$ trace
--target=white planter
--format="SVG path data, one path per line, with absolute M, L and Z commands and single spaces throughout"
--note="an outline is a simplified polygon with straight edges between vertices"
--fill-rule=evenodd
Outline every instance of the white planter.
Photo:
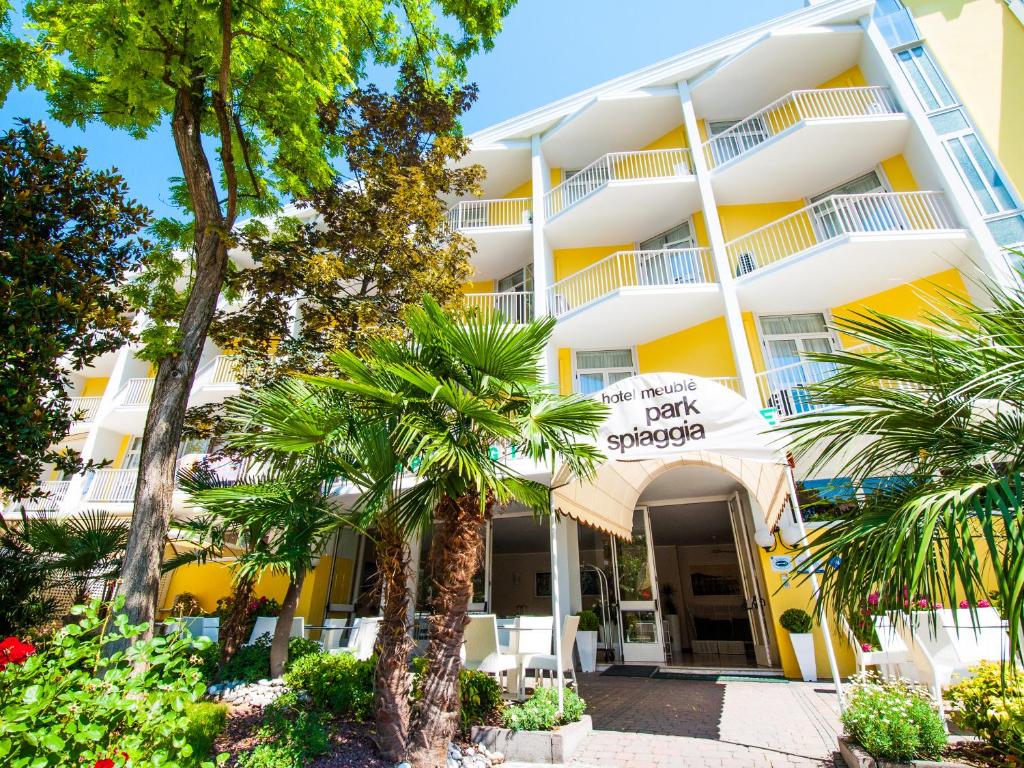
M 803 681 L 810 682 L 817 681 L 816 663 L 813 637 L 812 633 L 790 633 L 790 637 Z
M 580 660 L 581 672 L 592 672 L 596 671 L 596 662 L 598 638 L 598 631 L 577 631 L 576 636 L 576 645 Z

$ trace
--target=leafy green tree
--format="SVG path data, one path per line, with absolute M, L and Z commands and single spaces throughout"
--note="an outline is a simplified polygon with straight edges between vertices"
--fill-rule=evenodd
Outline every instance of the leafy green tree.
M 43 124 L 20 121 L 16 127 L 0 135 L 0 299 L 0 310 L 4 317 L 4 341 L 0 349 L 0 494 L 23 499 L 40 496 L 36 486 L 46 463 L 68 473 L 83 468 L 78 452 L 54 447 L 68 434 L 74 415 L 67 392 L 71 373 L 89 365 L 94 358 L 119 348 L 129 337 L 131 326 L 127 303 L 117 289 L 127 271 L 138 265 L 143 245 L 134 236 L 143 225 L 149 212 L 129 198 L 125 184 L 115 172 L 89 170 L 84 149 L 66 150 L 52 142 Z
M 986 306 L 950 293 L 921 323 L 870 310 L 837 322 L 839 330 L 865 344 L 865 350 L 816 355 L 812 359 L 836 365 L 835 376 L 810 389 L 813 402 L 830 407 L 795 418 L 784 426 L 797 456 L 807 457 L 812 471 L 830 466 L 858 486 L 878 487 L 850 515 L 819 531 L 811 543 L 813 560 L 824 567 L 820 600 L 837 615 L 857 614 L 870 594 L 878 592 L 878 610 L 902 610 L 919 598 L 955 607 L 964 599 L 972 606 L 989 597 L 985 583 L 986 570 L 996 583 L 1000 608 L 1011 627 L 1019 626 L 1024 612 L 1024 315 L 1024 294 L 1019 288 L 989 287 Z M 1020 656 L 1020 633 L 1010 632 L 1012 655 Z
M 46 89 L 53 116 L 76 126 L 98 120 L 138 138 L 169 129 L 183 172 L 175 197 L 189 210 L 185 221 L 160 221 L 158 231 L 168 241 L 189 244 L 184 256 L 168 249 L 155 252 L 148 265 L 150 326 L 147 353 L 159 363 L 144 434 L 134 504 L 133 524 L 122 576 L 127 612 L 133 623 L 151 620 L 155 611 L 161 553 L 171 513 L 175 463 L 189 393 L 229 264 L 229 252 L 237 243 L 236 223 L 241 213 L 272 213 L 280 198 L 303 198 L 311 190 L 331 185 L 342 149 L 323 121 L 364 77 L 368 65 L 409 65 L 442 83 L 464 76 L 467 57 L 491 44 L 513 0 L 231 0 L 210 3 L 194 0 L 29 0 L 23 6 L 36 50 L 45 53 L 45 76 L 37 82 Z M 217 153 L 212 162 L 203 137 L 211 137 Z M 176 293 L 175 274 L 187 284 L 184 292 Z

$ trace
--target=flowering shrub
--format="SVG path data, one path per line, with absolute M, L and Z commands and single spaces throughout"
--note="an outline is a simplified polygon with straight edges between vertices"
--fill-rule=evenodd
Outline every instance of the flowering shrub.
M 25 662 L 27 658 L 35 653 L 35 647 L 29 643 L 23 642 L 14 637 L 9 637 L 0 642 L 0 671 L 2 671 L 10 664 L 14 664 L 19 665 Z
M 972 731 L 1001 753 L 1024 758 L 1024 679 L 1018 671 L 1007 670 L 1005 676 L 999 664 L 987 662 L 971 669 L 972 676 L 951 686 L 946 693 L 946 698 L 955 707 L 950 716 L 957 725 Z
M 4 664 L 0 677 L 0 764 L 8 768 L 41 768 L 45 766 L 120 768 L 130 761 L 132 768 L 183 768 L 196 765 L 188 739 L 187 703 L 195 701 L 206 689 L 192 657 L 193 647 L 210 641 L 177 635 L 141 640 L 147 625 L 131 626 L 124 614 L 111 619 L 123 606 L 123 598 L 110 605 L 110 615 L 102 618 L 100 601 L 71 609 L 81 619 L 59 630 L 45 647 L 38 651 L 19 641 L 4 640 Z M 123 640 L 129 642 L 127 650 L 103 656 L 104 644 Z
M 946 735 L 941 718 L 927 692 L 903 680 L 883 680 L 872 673 L 854 676 L 845 712 L 841 719 L 848 736 L 875 757 L 895 761 L 906 761 L 912 759 L 935 759 L 939 757 L 946 743 Z
M 502 711 L 503 726 L 513 730 L 551 730 L 560 725 L 579 721 L 585 711 L 587 703 L 572 689 L 565 689 L 564 694 L 562 714 L 558 715 L 558 693 L 556 687 L 540 687 L 523 703 L 510 705 Z

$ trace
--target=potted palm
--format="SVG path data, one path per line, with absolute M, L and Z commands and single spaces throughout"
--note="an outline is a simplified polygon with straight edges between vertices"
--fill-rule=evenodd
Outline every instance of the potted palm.
M 796 608 L 792 608 L 784 611 L 780 618 L 780 624 L 789 634 L 800 670 L 801 676 L 804 681 L 812 682 L 817 680 L 813 635 L 811 634 L 812 618 L 806 611 Z
M 579 622 L 576 637 L 576 645 L 580 660 L 581 672 L 596 672 L 596 664 L 598 637 L 598 630 L 600 623 L 599 617 L 594 611 L 587 609 L 578 612 Z

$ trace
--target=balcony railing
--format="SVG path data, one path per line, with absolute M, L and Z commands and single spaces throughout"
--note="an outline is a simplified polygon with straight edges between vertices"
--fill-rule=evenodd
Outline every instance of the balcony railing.
M 883 233 L 930 232 L 957 229 L 959 225 L 947 205 L 942 192 L 874 193 L 830 196 L 733 240 L 726 244 L 727 255 L 735 275 L 741 276 L 845 235 L 859 233 Z
M 549 290 L 549 306 L 551 314 L 557 317 L 597 300 L 621 288 L 634 287 L 669 287 L 683 285 L 712 284 L 717 281 L 709 250 L 702 248 L 616 252 L 585 268 L 553 284 Z
M 528 322 L 533 319 L 533 292 L 496 292 L 492 293 L 471 293 L 464 296 L 468 311 L 478 313 L 486 317 L 497 314 L 508 322 L 519 324 Z
M 753 149 L 803 120 L 837 118 L 857 118 L 900 113 L 900 109 L 889 89 L 881 86 L 801 90 L 791 92 L 705 142 L 703 147 L 708 165 L 713 168 L 723 164 Z
M 453 230 L 470 230 L 495 227 L 512 227 L 532 224 L 532 218 L 530 209 L 531 197 L 471 201 L 464 201 L 457 204 L 448 212 L 448 223 Z
M 714 382 L 738 394 L 742 395 L 742 389 L 739 377 L 709 377 L 709 380 Z
M 23 505 L 26 511 L 50 511 L 58 509 L 66 497 L 71 481 L 62 480 L 60 481 L 46 481 L 39 484 L 38 489 L 46 495 L 38 498 L 24 500 Z
M 86 423 L 94 420 L 102 398 L 97 396 L 91 397 L 74 397 L 70 398 L 70 410 L 77 423 Z
M 88 486 L 85 496 L 87 502 L 124 503 L 129 503 L 133 501 L 138 471 L 135 467 L 130 469 L 102 469 L 94 471 L 87 480 Z
M 545 196 L 545 215 L 550 219 L 614 181 L 654 179 L 693 175 L 693 167 L 689 149 L 681 148 L 610 153 L 600 158 L 551 190 Z
M 132 378 L 127 381 L 119 394 L 117 399 L 118 405 L 124 407 L 147 406 L 151 398 L 155 381 L 155 378 Z
M 227 385 L 237 383 L 239 377 L 238 360 L 235 356 L 225 355 L 219 355 L 199 369 L 195 378 L 196 383 L 202 385 Z

